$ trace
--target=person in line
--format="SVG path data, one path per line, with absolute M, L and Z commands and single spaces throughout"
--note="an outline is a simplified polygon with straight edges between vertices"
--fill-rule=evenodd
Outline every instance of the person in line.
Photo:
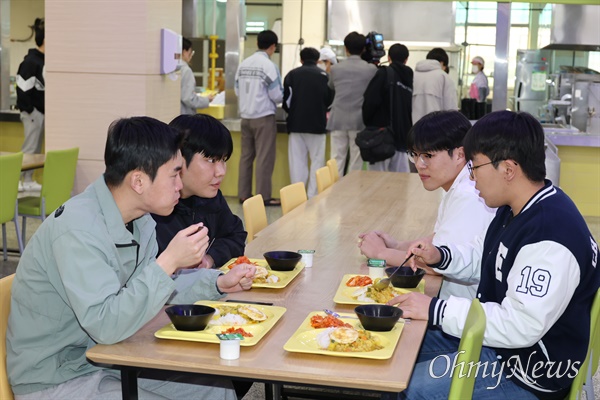
M 433 48 L 427 55 L 425 60 L 421 60 L 416 64 L 414 76 L 412 112 L 412 120 L 414 124 L 425 115 L 433 111 L 448 110 L 458 110 L 458 100 L 456 87 L 454 83 L 448 75 L 448 68 L 449 58 L 447 53 L 441 48 Z
M 116 371 L 94 366 L 86 361 L 85 351 L 96 344 L 113 344 L 127 339 L 158 314 L 166 303 L 192 303 L 201 299 L 220 299 L 227 293 L 250 289 L 255 271 L 253 267 L 234 268 L 227 275 L 215 270 L 201 269 L 202 277 L 192 282 L 170 278 L 180 269 L 200 263 L 208 246 L 208 230 L 201 224 L 194 224 L 180 231 L 158 258 L 154 221 L 149 214 L 169 215 L 176 204 L 182 187 L 180 172 L 183 162 L 179 147 L 182 136 L 164 123 L 150 117 L 134 117 L 114 121 L 109 128 L 104 156 L 106 168 L 104 173 L 82 193 L 70 199 L 47 218 L 33 236 L 20 259 L 12 287 L 7 333 L 7 361 L 8 379 L 17 400 L 48 398 L 79 398 L 94 399 L 121 398 L 120 376 Z M 174 382 L 139 379 L 140 398 L 237 399 L 229 381 L 210 378 L 173 377 Z
M 406 65 L 409 54 L 407 47 L 397 43 L 390 47 L 388 54 L 389 67 L 382 67 L 378 68 L 376 74 L 370 82 L 363 96 L 362 115 L 364 125 L 368 127 L 382 127 L 391 126 L 393 130 L 396 152 L 394 156 L 389 159 L 374 163 L 369 163 L 369 170 L 376 171 L 409 172 L 409 167 L 407 153 L 407 137 L 412 124 L 412 102 L 413 70 Z M 392 71 L 394 79 L 392 105 L 393 109 L 392 116 L 392 121 L 390 121 L 390 83 L 388 77 L 388 68 Z
M 331 66 L 337 64 L 338 62 L 337 58 L 335 54 L 331 48 L 327 47 L 322 47 L 319 52 L 320 54 L 317 66 L 328 73 L 330 72 Z
M 316 48 L 308 47 L 300 51 L 301 66 L 290 71 L 284 79 L 284 91 L 283 108 L 288 114 L 286 122 L 289 135 L 288 154 L 291 183 L 303 182 L 307 188 L 307 194 L 309 198 L 313 197 L 317 194 L 316 179 L 316 171 L 325 165 L 326 131 L 326 115 L 334 94 L 328 85 L 328 74 L 317 66 L 320 55 Z
M 486 206 L 475 186 L 475 182 L 469 179 L 469 173 L 463 146 L 463 140 L 471 126 L 469 120 L 458 111 L 438 111 L 426 115 L 415 124 L 410 131 L 408 140 L 410 149 L 409 158 L 415 165 L 424 187 L 428 192 L 442 188 L 444 192 L 439 208 L 433 234 L 424 239 L 438 245 L 449 242 L 467 244 L 478 236 L 484 235 L 496 211 Z M 370 258 L 385 259 L 389 265 L 399 265 L 406 259 L 406 252 L 414 241 L 398 241 L 388 234 L 378 231 L 374 231 L 359 236 L 359 246 L 363 254 Z M 451 295 L 471 299 L 475 298 L 479 281 L 479 271 L 474 271 L 473 275 L 466 278 L 458 279 L 453 277 L 455 270 L 435 270 L 444 276 L 439 299 L 448 299 Z
M 229 130 L 219 121 L 208 115 L 197 114 L 192 116 L 188 115 L 181 115 L 172 120 L 169 125 L 184 135 L 181 150 L 184 162 L 181 172 L 182 187 L 180 191 L 180 200 L 170 215 L 166 216 L 151 214 L 156 223 L 156 232 L 160 255 L 179 231 L 191 225 L 201 223 L 208 229 L 212 244 L 197 268 L 218 268 L 234 257 L 243 256 L 247 234 L 239 217 L 232 213 L 220 189 L 221 184 L 227 169 L 226 163 L 233 151 L 233 142 Z
M 259 33 L 257 37 L 257 43 L 258 51 L 243 61 L 236 72 L 235 81 L 235 92 L 238 97 L 241 120 L 241 154 L 239 167 L 238 196 L 241 203 L 252 196 L 252 172 L 254 160 L 256 159 L 255 174 L 257 193 L 262 195 L 265 206 L 279 206 L 281 203 L 279 199 L 272 198 L 272 176 L 275 163 L 277 130 L 275 116 L 277 105 L 281 103 L 283 98 L 283 91 L 280 73 L 278 68 L 270 59 L 276 49 L 278 41 L 277 35 L 272 31 L 266 30 Z
M 544 132 L 539 122 L 529 114 L 498 110 L 481 118 L 467 134 L 463 145 L 471 176 L 488 206 L 500 208 L 484 236 L 468 245 L 445 244 L 435 247 L 426 242 L 417 243 L 408 250 L 419 260 L 436 269 L 461 268 L 467 276 L 474 270 L 482 271 L 477 295 L 486 314 L 486 326 L 480 360 L 481 368 L 473 368 L 470 373 L 476 376 L 473 398 L 518 399 L 564 399 L 581 364 L 585 358 L 590 334 L 590 314 L 593 299 L 600 286 L 599 248 L 576 206 L 566 194 L 545 178 Z M 446 300 L 415 293 L 395 297 L 389 304 L 399 304 L 407 318 L 427 320 L 431 328 L 427 332 L 407 390 L 401 393 L 399 398 L 420 399 L 443 398 L 449 391 L 452 367 L 445 374 L 445 360 L 454 360 L 471 300 L 453 296 Z
M 475 56 L 471 61 L 472 67 L 472 72 L 475 76 L 471 84 L 469 93 L 471 98 L 476 100 L 479 103 L 485 103 L 486 99 L 489 93 L 488 79 L 483 71 L 485 63 L 483 58 L 479 56 Z
M 327 127 L 331 134 L 331 158 L 336 160 L 340 177 L 344 176 L 346 163 L 349 152 L 348 171 L 362 169 L 363 161 L 360 154 L 360 149 L 355 143 L 356 135 L 365 127 L 362 120 L 362 112 L 363 96 L 368 84 L 378 69 L 360 58 L 365 49 L 366 40 L 365 36 L 356 32 L 351 32 L 344 39 L 345 50 L 348 57 L 339 63 L 331 66 L 329 85 L 335 92 Z
M 209 107 L 210 102 L 214 99 L 214 94 L 205 97 L 198 94 L 195 92 L 196 82 L 193 72 L 189 65 L 195 52 L 192 47 L 192 42 L 186 38 L 182 38 L 182 48 L 181 85 L 181 102 L 180 113 L 182 114 L 191 115 L 196 114 L 196 110 Z
M 26 154 L 41 153 L 44 136 L 45 102 L 45 28 L 43 19 L 36 18 L 34 25 L 36 48 L 30 49 L 18 68 L 16 79 L 17 107 L 20 111 L 20 118 L 24 127 L 24 140 L 21 151 Z M 19 191 L 41 191 L 41 185 L 33 180 L 33 170 L 22 172 L 22 182 L 19 182 Z

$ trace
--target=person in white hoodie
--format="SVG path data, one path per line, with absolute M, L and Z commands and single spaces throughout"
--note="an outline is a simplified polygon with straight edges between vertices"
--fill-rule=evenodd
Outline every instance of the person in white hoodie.
M 195 92 L 196 81 L 192 70 L 189 65 L 194 54 L 191 41 L 187 38 L 183 38 L 182 43 L 182 56 L 181 79 L 181 89 L 180 112 L 183 115 L 192 115 L 196 114 L 196 110 L 209 107 L 209 103 L 214 99 L 214 95 L 212 94 L 206 97 L 200 95 Z
M 414 74 L 413 87 L 412 120 L 414 124 L 425 115 L 433 111 L 450 110 L 458 110 L 458 98 L 455 84 L 448 75 L 448 63 L 449 59 L 447 54 L 442 48 L 433 48 L 427 55 L 425 60 L 419 61 L 416 65 Z

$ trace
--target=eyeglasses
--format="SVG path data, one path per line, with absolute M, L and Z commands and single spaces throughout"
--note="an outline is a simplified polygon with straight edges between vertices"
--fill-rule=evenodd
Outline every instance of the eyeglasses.
M 409 161 L 416 165 L 419 159 L 423 165 L 428 166 L 430 165 L 431 160 L 434 156 L 434 154 L 428 153 L 418 153 L 413 151 L 409 151 L 407 152 L 409 160 Z
M 496 163 L 496 161 L 491 161 L 487 163 L 482 164 L 475 166 L 472 164 L 472 160 L 467 163 L 467 166 L 471 179 L 475 179 L 474 173 L 474 169 L 475 170 L 483 166 Z M 498 160 L 501 161 L 503 160 Z

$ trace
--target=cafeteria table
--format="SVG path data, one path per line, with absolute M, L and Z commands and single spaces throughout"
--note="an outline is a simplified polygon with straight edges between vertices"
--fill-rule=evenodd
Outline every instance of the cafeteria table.
M 432 233 L 441 196 L 441 192 L 427 192 L 422 186 L 418 174 L 362 171 L 353 171 L 322 193 L 299 206 L 258 233 L 256 239 L 246 246 L 246 255 L 251 258 L 261 258 L 264 252 L 274 250 L 315 250 L 312 268 L 305 268 L 284 289 L 254 288 L 248 291 L 229 294 L 226 299 L 265 302 L 287 308 L 286 312 L 273 328 L 254 346 L 241 348 L 240 359 L 230 361 L 219 359 L 219 344 L 159 339 L 153 334 L 169 322 L 168 317 L 161 312 L 131 337 L 117 344 L 107 345 L 98 344 L 87 351 L 87 360 L 97 365 L 121 370 L 123 398 L 137 398 L 137 374 L 142 371 L 171 371 L 248 380 L 277 384 L 296 384 L 320 387 L 355 389 L 379 392 L 400 392 L 406 388 L 427 326 L 426 321 L 413 320 L 405 324 L 396 348 L 391 358 L 383 360 L 341 357 L 287 352 L 283 347 L 309 313 L 327 308 L 340 312 L 353 312 L 354 305 L 335 303 L 333 299 L 344 274 L 368 274 L 365 257 L 360 254 L 357 244 L 359 233 L 377 229 L 385 231 L 402 240 L 421 237 Z M 425 293 L 432 296 L 438 293 L 441 281 L 440 277 L 427 275 L 425 279 Z
M 43 168 L 45 163 L 45 154 L 34 154 L 24 153 L 23 158 L 21 171 L 25 171 L 39 168 Z M 0 155 L 5 155 L 14 154 L 14 152 L 0 152 Z

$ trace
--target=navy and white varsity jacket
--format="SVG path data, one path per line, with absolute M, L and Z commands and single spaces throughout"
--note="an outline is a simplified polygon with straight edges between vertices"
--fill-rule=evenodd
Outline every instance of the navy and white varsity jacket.
M 443 269 L 451 265 L 463 266 L 463 271 L 481 267 L 481 280 L 477 295 L 485 311 L 487 320 L 484 345 L 495 349 L 507 377 L 520 386 L 532 392 L 542 399 L 564 398 L 586 355 L 590 332 L 590 314 L 593 298 L 600 285 L 599 251 L 597 243 L 591 235 L 583 218 L 570 198 L 547 180 L 545 186 L 530 199 L 519 214 L 514 217 L 509 206 L 501 207 L 488 229 L 483 244 L 481 238 L 467 246 L 439 246 L 442 260 L 435 268 Z M 468 299 L 451 297 L 446 301 L 434 298 L 430 306 L 430 323 L 441 326 L 444 332 L 460 337 L 470 304 Z
M 45 113 L 45 101 L 44 97 L 45 89 L 45 82 L 43 74 L 45 58 L 44 54 L 37 49 L 29 49 L 29 51 L 20 65 L 18 69 L 16 80 L 17 86 L 17 106 L 20 110 L 28 113 L 32 112 L 34 108 L 43 114 Z

